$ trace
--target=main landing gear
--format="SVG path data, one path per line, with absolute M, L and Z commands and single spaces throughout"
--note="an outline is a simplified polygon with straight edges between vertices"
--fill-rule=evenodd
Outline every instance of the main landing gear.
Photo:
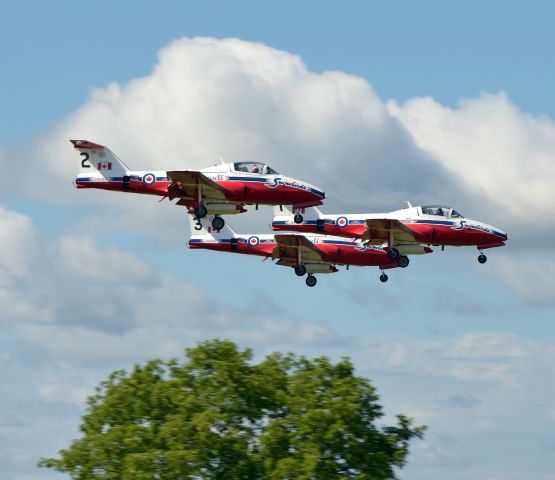
M 410 262 L 408 256 L 404 255 L 401 255 L 398 259 L 398 265 L 402 268 L 406 268 L 409 264 Z
M 389 259 L 393 261 L 397 260 L 398 265 L 402 268 L 406 268 L 409 265 L 410 261 L 407 255 L 401 255 L 398 249 L 394 247 L 392 247 L 387 251 L 387 255 Z
M 294 267 L 294 271 L 297 276 L 301 277 L 307 274 L 307 270 L 305 266 L 301 264 Z M 317 283 L 317 278 L 311 273 L 309 273 L 305 281 L 307 286 L 312 287 L 314 287 Z
M 478 261 L 481 265 L 482 264 L 486 263 L 487 260 L 487 256 L 480 251 L 480 255 L 478 257 Z
M 301 224 L 303 221 L 303 216 L 300 214 L 295 214 L 294 218 L 294 222 L 297 224 Z
M 315 286 L 317 282 L 317 278 L 312 274 L 308 274 L 308 275 L 305 281 L 307 286 L 312 287 L 314 287 Z
M 225 222 L 223 218 L 219 216 L 215 216 L 212 221 L 212 226 L 214 229 L 219 231 L 220 230 L 224 228 L 225 224 Z
M 294 269 L 296 275 L 300 277 L 304 276 L 307 272 L 307 270 L 305 266 L 301 264 L 301 265 L 296 266 Z
M 395 260 L 399 259 L 400 255 L 400 253 L 398 249 L 394 247 L 392 247 L 387 251 L 387 255 L 390 260 Z
M 197 220 L 200 220 L 206 217 L 208 213 L 207 207 L 202 204 L 194 208 L 194 215 Z M 216 215 L 212 220 L 211 224 L 214 229 L 218 231 L 224 228 L 225 224 L 225 220 L 220 216 Z M 199 221 L 199 225 L 201 225 L 200 223 Z
M 205 205 L 204 205 L 201 204 L 196 207 L 195 206 L 194 212 L 196 218 L 201 219 L 207 216 L 208 212 L 208 211 Z

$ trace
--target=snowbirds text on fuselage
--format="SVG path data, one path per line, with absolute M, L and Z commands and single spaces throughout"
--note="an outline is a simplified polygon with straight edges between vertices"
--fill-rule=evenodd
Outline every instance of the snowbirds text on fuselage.
M 189 214 L 191 232 L 189 243 L 190 249 L 203 249 L 259 256 L 277 260 L 277 265 L 293 268 L 296 275 L 301 276 L 307 274 L 306 283 L 310 288 L 318 283 L 314 274 L 338 272 L 337 266 L 377 266 L 381 269 L 380 281 L 385 282 L 389 279 L 383 270 L 400 267 L 406 267 L 409 262 L 408 257 L 402 256 L 406 261 L 400 263 L 399 259 L 391 260 L 383 247 L 368 245 L 359 240 L 353 241 L 338 237 L 316 234 L 306 235 L 295 233 L 273 234 L 237 234 L 226 224 L 221 230 L 213 229 L 210 217 L 201 219 Z M 429 253 L 433 251 L 426 246 L 420 253 Z
M 383 245 L 392 260 L 410 252 L 417 246 L 429 245 L 436 246 L 475 246 L 481 252 L 477 259 L 482 264 L 488 260 L 481 250 L 502 246 L 508 238 L 507 234 L 498 228 L 465 217 L 452 208 L 438 205 L 413 207 L 408 201 L 409 207 L 388 213 L 346 214 L 324 214 L 316 208 L 280 212 L 276 207 L 272 227 L 275 232 L 284 230 L 307 233 L 317 233 L 359 239 L 369 245 Z
M 75 187 L 80 188 L 92 188 L 161 196 L 179 200 L 176 204 L 186 206 L 198 219 L 214 214 L 214 228 L 223 228 L 225 222 L 220 215 L 246 212 L 245 205 L 271 205 L 292 204 L 296 208 L 300 208 L 321 205 L 325 196 L 324 191 L 308 183 L 281 175 L 268 165 L 258 162 L 244 162 L 224 163 L 199 170 L 143 171 L 130 170 L 111 150 L 104 146 L 85 140 L 69 140 L 80 153 L 79 172 L 75 180 Z

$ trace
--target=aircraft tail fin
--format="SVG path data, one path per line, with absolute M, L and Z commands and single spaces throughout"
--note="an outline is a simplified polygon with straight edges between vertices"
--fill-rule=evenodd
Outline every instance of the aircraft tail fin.
M 112 177 L 122 177 L 128 174 L 129 168 L 108 148 L 102 145 L 86 140 L 70 140 L 76 150 L 78 150 L 80 155 L 78 172 L 79 176 L 86 174 L 94 176 L 98 176 L 107 178 Z

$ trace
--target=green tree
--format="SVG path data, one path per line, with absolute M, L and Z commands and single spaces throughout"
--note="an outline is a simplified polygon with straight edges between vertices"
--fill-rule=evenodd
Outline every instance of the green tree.
M 395 479 L 395 468 L 405 465 L 410 439 L 422 437 L 425 427 L 414 427 L 410 419 L 399 414 L 396 426 L 380 427 L 375 423 L 383 414 L 374 388 L 367 379 L 355 376 L 353 366 L 347 357 L 335 365 L 326 357 L 311 359 L 274 353 L 258 364 L 253 364 L 251 350 L 240 351 L 231 341 L 213 340 L 187 350 L 185 362 L 153 360 L 142 366 L 136 365 L 132 372 L 116 371 L 96 388 L 95 394 L 89 398 L 80 429 L 83 435 L 59 453 L 59 458 L 40 459 L 39 466 L 69 473 L 74 480 L 111 479 L 117 480 L 242 479 L 308 480 L 313 479 Z

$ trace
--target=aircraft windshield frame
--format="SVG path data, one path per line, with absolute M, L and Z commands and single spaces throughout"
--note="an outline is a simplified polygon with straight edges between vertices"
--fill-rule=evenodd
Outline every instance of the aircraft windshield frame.
M 277 174 L 279 173 L 268 165 L 262 162 L 245 161 L 243 162 L 235 162 L 233 165 L 235 171 L 242 172 L 252 173 L 267 174 Z
M 427 206 L 421 206 L 422 214 L 427 215 L 436 216 L 440 216 L 448 218 L 465 218 L 460 213 L 450 207 L 438 205 L 429 205 Z

